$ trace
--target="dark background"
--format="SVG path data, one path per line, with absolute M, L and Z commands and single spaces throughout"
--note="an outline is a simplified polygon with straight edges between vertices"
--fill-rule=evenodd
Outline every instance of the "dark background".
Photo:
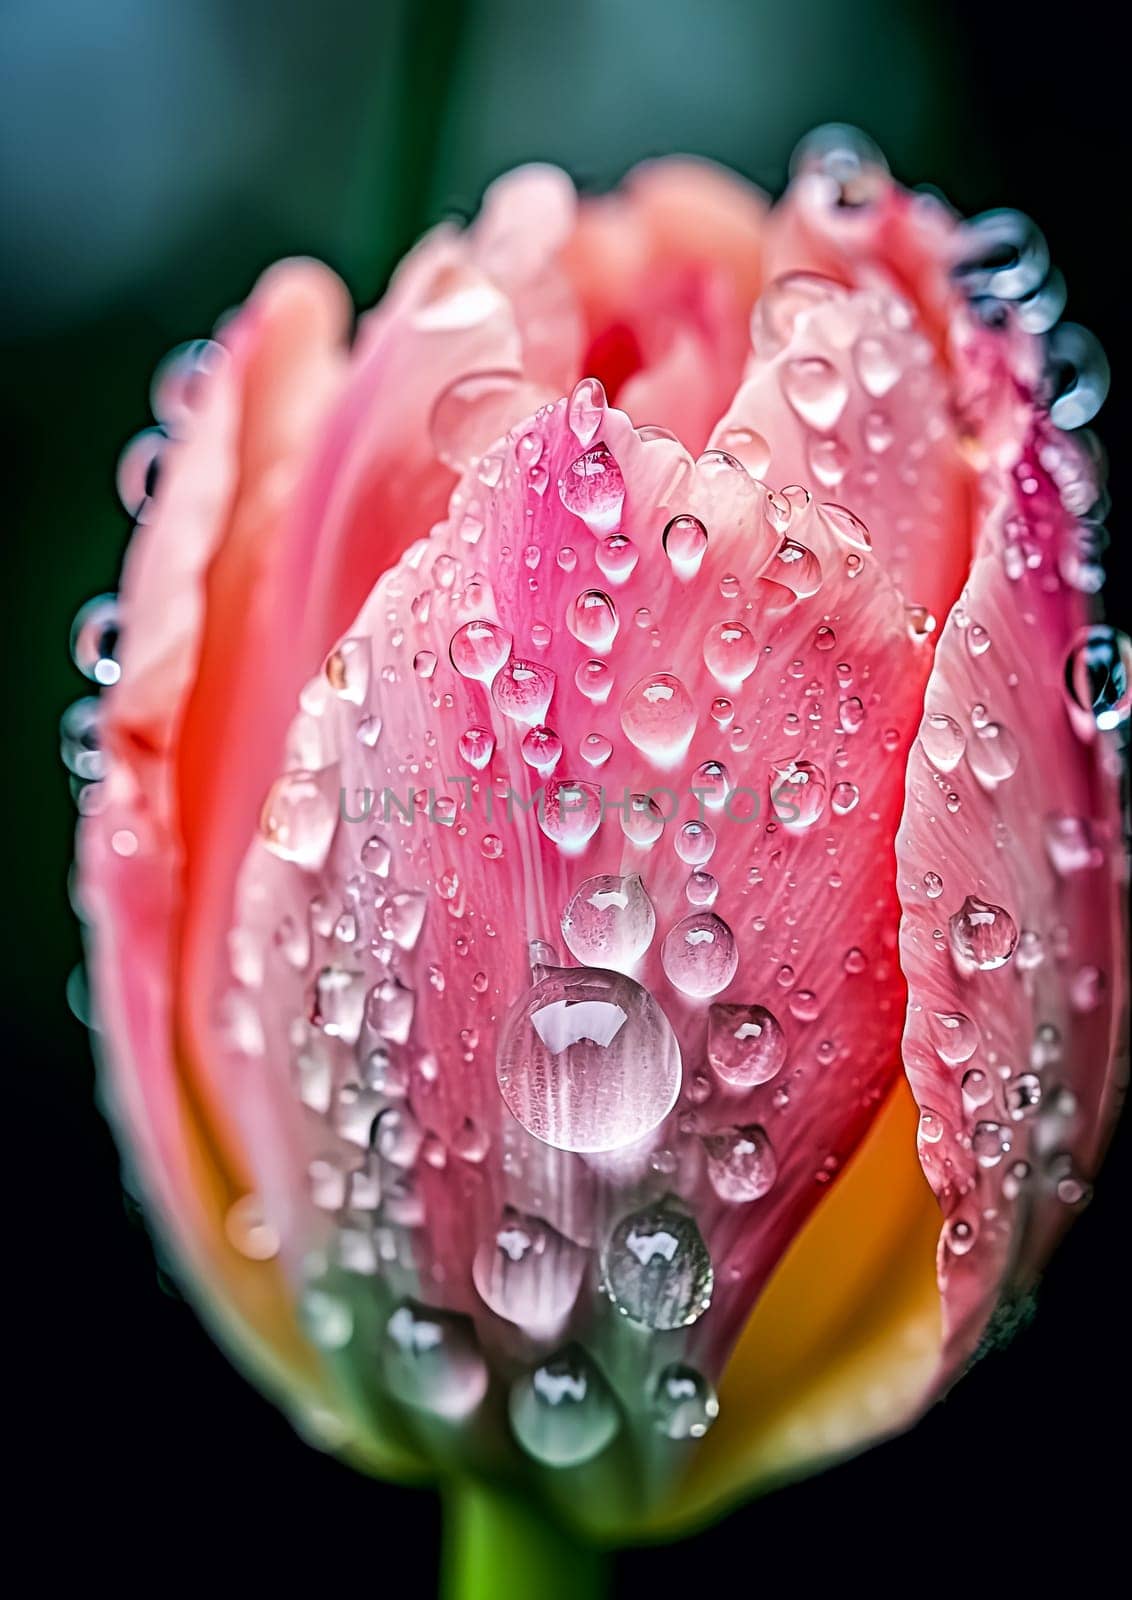
M 1113 455 L 1114 503 L 1128 494 L 1124 220 L 1129 156 L 1123 38 L 1115 9 L 1076 3 L 1053 21 L 1035 7 L 831 0 L 672 2 L 485 0 L 465 5 L 281 0 L 6 0 L 0 11 L 0 186 L 3 431 L 12 462 L 4 531 L 9 573 L 4 669 L 16 741 L 5 789 L 19 809 L 4 850 L 5 906 L 16 954 L 6 962 L 7 1151 L 26 1160 L 8 1206 L 9 1378 L 21 1427 L 5 1452 L 49 1568 L 120 1579 L 224 1584 L 236 1576 L 382 1590 L 392 1562 L 408 1559 L 397 1592 L 432 1593 L 440 1512 L 432 1495 L 369 1483 L 309 1449 L 231 1370 L 157 1271 L 144 1228 L 119 1189 L 116 1154 L 94 1103 L 87 1037 L 64 1003 L 64 980 L 80 954 L 64 891 L 73 815 L 55 744 L 58 714 L 84 687 L 67 658 L 69 619 L 87 595 L 112 587 L 128 529 L 112 490 L 118 448 L 146 421 L 149 374 L 170 345 L 205 332 L 272 258 L 301 251 L 330 260 L 365 304 L 420 229 L 447 211 L 469 212 L 497 171 L 533 156 L 561 161 L 582 183 L 606 187 L 638 158 L 681 148 L 714 156 L 778 190 L 792 143 L 814 122 L 853 120 L 879 140 L 899 177 L 938 184 L 964 212 L 1010 203 L 1037 217 L 1070 284 L 1069 314 L 1101 335 L 1117 376 L 1098 429 Z M 1059 1549 L 1112 1558 L 1126 1499 L 1128 1127 L 1123 1128 L 1089 1209 L 1049 1270 L 1036 1321 L 905 1438 L 750 1508 L 685 1544 L 621 1556 L 617 1593 L 682 1596 L 706 1580 L 749 1592 L 769 1581 L 827 1587 L 847 1577 L 885 1590 L 933 1574 L 957 1587 L 1017 1588 L 1050 1571 Z M 1127 592 L 1114 568 L 1109 612 L 1128 627 Z

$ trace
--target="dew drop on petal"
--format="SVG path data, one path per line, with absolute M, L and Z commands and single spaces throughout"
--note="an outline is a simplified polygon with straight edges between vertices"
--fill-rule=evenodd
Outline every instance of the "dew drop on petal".
M 1010 778 L 1016 772 L 1020 758 L 1020 750 L 1016 739 L 1009 729 L 997 722 L 987 722 L 976 729 L 966 748 L 969 766 L 982 786 L 990 790 Z
M 660 1124 L 674 1105 L 681 1083 L 680 1047 L 665 1014 L 650 993 L 625 975 L 599 969 L 552 968 L 512 1008 L 501 1030 L 496 1069 L 501 1094 L 511 1113 L 531 1135 L 556 1149 L 595 1152 L 619 1149 L 638 1141 Z
M 693 1217 L 664 1201 L 628 1215 L 613 1229 L 602 1251 L 602 1278 L 606 1290 L 620 1314 L 653 1330 L 671 1330 L 695 1323 L 711 1303 L 714 1277 L 710 1256 Z
M 648 795 L 636 793 L 631 795 L 621 814 L 621 824 L 624 835 L 631 843 L 648 849 L 661 837 L 665 824 L 665 817 L 655 799 Z
M 620 467 L 606 445 L 598 442 L 570 463 L 559 483 L 560 498 L 566 509 L 580 518 L 594 534 L 609 535 L 619 527 L 625 495 L 625 483 Z
M 824 810 L 826 794 L 826 779 L 822 770 L 809 761 L 788 759 L 774 764 L 771 786 L 771 803 L 776 816 L 783 825 L 797 831 L 810 827 L 819 820 Z
M 478 1247 L 472 1263 L 472 1279 L 481 1298 L 494 1313 L 532 1334 L 554 1330 L 571 1310 L 581 1285 L 587 1253 L 540 1218 L 527 1215 L 508 1207 L 491 1233 Z
M 585 880 L 573 894 L 562 915 L 561 925 L 564 940 L 571 953 L 580 964 L 626 972 L 638 962 L 650 945 L 655 931 L 655 912 L 640 877 L 602 874 Z
M 709 1181 L 718 1196 L 725 1201 L 742 1204 L 761 1198 L 772 1188 L 777 1176 L 777 1162 L 771 1142 L 764 1129 L 757 1124 L 720 1130 L 704 1136 L 702 1140 L 706 1156 Z
M 600 381 L 594 378 L 583 378 L 575 387 L 571 396 L 568 409 L 569 426 L 581 445 L 587 446 L 592 442 L 603 419 L 607 403 L 604 389 Z
M 268 849 L 282 859 L 293 862 L 309 871 L 317 871 L 325 862 L 336 825 L 335 811 L 316 775 L 299 770 L 282 775 L 273 785 L 262 808 L 260 818 L 260 834 Z
M 81 673 L 87 678 L 104 687 L 116 683 L 120 676 L 120 667 L 116 657 L 120 628 L 118 599 L 115 594 L 102 594 L 87 601 L 76 614 L 71 630 L 70 645 L 72 658 Z
M 925 716 L 920 729 L 920 742 L 929 761 L 941 772 L 950 772 L 957 766 L 966 749 L 966 737 L 958 722 L 948 714 L 936 712 Z
M 406 1301 L 395 1309 L 386 1323 L 383 1345 L 384 1378 L 388 1388 L 403 1404 L 453 1420 L 461 1420 L 477 1408 L 487 1391 L 488 1373 L 469 1319 L 452 1313 L 438 1311 Z
M 1079 636 L 1068 657 L 1065 675 L 1066 690 L 1072 704 L 1091 716 L 1100 731 L 1110 731 L 1127 720 L 1132 709 L 1132 642 L 1127 635 L 1103 624 L 1087 628 Z
M 697 717 L 695 703 L 681 680 L 670 673 L 662 672 L 641 678 L 628 693 L 622 703 L 620 717 L 622 729 L 635 747 L 662 767 L 674 766 L 686 752 L 696 726 Z
M 672 1363 L 661 1371 L 654 1384 L 651 1409 L 655 1427 L 668 1439 L 678 1441 L 702 1438 L 718 1416 L 719 1404 L 714 1391 L 705 1377 L 693 1368 L 682 1363 Z
M 760 1005 L 715 1003 L 709 1010 L 707 1051 L 709 1062 L 718 1076 L 730 1085 L 744 1088 L 767 1082 L 778 1074 L 786 1060 L 786 1041 L 781 1025 L 771 1012 Z
M 670 982 L 685 995 L 700 998 L 713 996 L 726 988 L 734 976 L 738 965 L 738 950 L 731 929 L 715 912 L 698 910 L 681 919 L 666 935 L 662 948 L 662 965 Z
M 491 685 L 492 700 L 500 712 L 516 723 L 530 725 L 544 723 L 555 688 L 556 676 L 552 670 L 536 662 L 511 657 L 496 674 Z
M 601 793 L 596 786 L 583 780 L 569 779 L 553 779 L 547 782 L 537 802 L 537 821 L 543 833 L 567 854 L 578 853 L 596 831 L 602 822 L 603 808 Z
M 480 618 L 461 625 L 453 635 L 448 649 L 453 667 L 465 678 L 490 683 L 510 656 L 512 645 L 512 638 L 509 632 L 496 623 Z
M 549 1467 L 570 1467 L 580 1465 L 598 1455 L 614 1439 L 620 1424 L 618 1408 L 608 1385 L 581 1347 L 572 1344 L 515 1381 L 509 1394 L 508 1411 L 514 1436 L 529 1456 Z
M 589 649 L 600 654 L 608 653 L 617 635 L 619 623 L 616 607 L 610 597 L 600 590 L 592 589 L 581 593 L 571 603 L 567 612 L 567 624 L 573 637 Z
M 952 1066 L 964 1064 L 974 1055 L 979 1043 L 979 1034 L 975 1023 L 963 1013 L 930 1012 L 927 1019 L 929 1034 L 936 1052 L 945 1063 Z
M 495 739 L 491 731 L 481 727 L 473 726 L 465 729 L 459 736 L 458 745 L 459 754 L 464 761 L 475 770 L 481 770 L 487 766 L 491 759 L 495 749 Z
M 672 518 L 665 527 L 662 536 L 662 545 L 674 570 L 679 577 L 686 579 L 693 577 L 698 573 L 708 547 L 708 535 L 703 523 L 692 515 L 683 514 Z
M 738 687 L 755 669 L 758 659 L 758 648 L 750 631 L 739 621 L 725 621 L 712 625 L 705 636 L 703 646 L 704 661 L 708 669 L 720 683 L 730 688 Z
M 952 951 L 959 966 L 987 972 L 1002 967 L 1012 957 L 1018 942 L 1018 929 L 1011 915 L 1001 907 L 983 901 L 974 896 L 968 895 L 959 911 L 949 918 L 949 936 Z
M 824 433 L 831 432 L 840 419 L 849 397 L 849 385 L 834 365 L 822 356 L 788 359 L 781 373 L 781 386 L 787 402 L 805 425 Z

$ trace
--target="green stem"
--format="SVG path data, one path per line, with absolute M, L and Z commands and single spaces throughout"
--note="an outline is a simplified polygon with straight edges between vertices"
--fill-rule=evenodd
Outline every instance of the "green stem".
M 597 1548 L 575 1538 L 538 1507 L 511 1490 L 462 1479 L 451 1486 L 445 1498 L 445 1526 L 441 1578 L 441 1600 L 601 1600 L 608 1592 L 608 1556 Z

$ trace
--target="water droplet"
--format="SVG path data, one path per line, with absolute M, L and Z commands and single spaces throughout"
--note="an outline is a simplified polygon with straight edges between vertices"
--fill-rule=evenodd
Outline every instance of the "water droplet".
M 920 731 L 920 742 L 929 761 L 941 772 L 950 772 L 957 766 L 966 749 L 966 737 L 958 722 L 946 713 L 931 713 L 924 718 Z
M 977 1123 L 973 1131 L 971 1143 L 972 1151 L 981 1167 L 992 1168 L 998 1165 L 1011 1148 L 1011 1132 L 1009 1128 L 994 1121 L 985 1120 Z
M 752 477 L 761 480 L 765 479 L 772 458 L 769 444 L 763 436 L 748 427 L 736 426 L 725 430 L 719 438 L 718 443 L 720 450 L 740 463 Z
M 628 977 L 603 970 L 555 968 L 547 972 L 512 1008 L 501 1031 L 496 1073 L 503 1099 L 519 1123 L 535 1137 L 557 1149 L 592 1152 L 619 1149 L 638 1141 L 660 1124 L 674 1105 L 681 1083 L 680 1050 L 670 1024 L 653 996 Z
M 925 892 L 929 899 L 937 899 L 943 894 L 944 884 L 942 877 L 938 874 L 930 871 L 924 874 L 922 880 Z
M 716 913 L 708 911 L 697 911 L 683 918 L 666 935 L 662 948 L 662 963 L 668 980 L 685 995 L 702 998 L 720 993 L 731 981 L 738 967 L 738 951 L 731 929 Z
M 629 538 L 622 534 L 614 534 L 603 541 L 597 548 L 596 561 L 599 569 L 611 583 L 618 584 L 626 582 L 636 568 L 639 558 L 639 551 Z
M 147 500 L 156 493 L 162 449 L 166 441 L 166 436 L 160 427 L 151 427 L 140 432 L 127 443 L 119 459 L 116 478 L 117 491 L 123 507 L 130 516 L 140 519 Z
M 822 584 L 822 571 L 820 563 L 811 550 L 795 540 L 784 538 L 776 554 L 773 579 L 800 599 L 808 598 L 817 593 Z M 860 564 L 861 558 L 852 552 L 846 562 L 855 561 Z
M 315 774 L 301 770 L 283 774 L 273 785 L 262 808 L 259 827 L 262 839 L 272 853 L 309 871 L 318 871 L 325 861 L 336 826 L 336 812 Z
M 710 1305 L 713 1286 L 711 1259 L 693 1217 L 664 1202 L 629 1214 L 614 1228 L 602 1252 L 602 1277 L 607 1292 L 621 1314 L 654 1330 L 669 1330 L 686 1326 L 696 1321 Z
M 411 1029 L 415 1006 L 415 993 L 396 978 L 391 976 L 383 979 L 370 991 L 366 1004 L 366 1018 L 371 1027 L 383 1037 L 393 1043 L 406 1043 Z
M 730 688 L 736 688 L 754 671 L 758 660 L 758 648 L 750 631 L 739 621 L 726 621 L 712 626 L 705 636 L 703 646 L 704 661 L 708 669 L 719 682 Z
M 825 358 L 816 356 L 788 360 L 781 372 L 781 386 L 788 403 L 805 425 L 824 433 L 832 431 L 842 416 L 849 396 L 849 386 L 838 370 Z
M 591 589 L 583 592 L 574 599 L 567 612 L 567 624 L 572 635 L 589 649 L 600 654 L 608 653 L 617 635 L 619 621 L 616 608 L 611 598 L 600 590 Z
M 475 770 L 481 770 L 488 765 L 495 750 L 495 739 L 490 730 L 479 727 L 469 727 L 461 733 L 458 743 L 458 747 L 461 758 Z
M 354 1321 L 350 1306 L 339 1297 L 317 1287 L 308 1287 L 302 1292 L 299 1309 L 302 1325 L 314 1344 L 321 1349 L 332 1351 L 344 1349 L 353 1335 Z
M 453 666 L 463 677 L 490 684 L 511 655 L 512 635 L 498 624 L 488 620 L 477 619 L 461 625 L 452 636 L 449 647 L 449 654 Z
M 511 1389 L 508 1406 L 510 1421 L 515 1437 L 530 1456 L 550 1467 L 573 1467 L 593 1458 L 607 1446 L 618 1431 L 620 1420 L 615 1400 L 605 1380 L 581 1348 L 572 1344 L 537 1367 L 533 1372 L 517 1380 Z
M 769 1081 L 781 1070 L 786 1058 L 786 1041 L 780 1024 L 772 1013 L 759 1005 L 716 1003 L 709 1008 L 708 1041 L 708 1059 L 715 1072 L 728 1084 L 746 1088 Z
M 614 674 L 607 662 L 592 658 L 579 664 L 575 674 L 575 687 L 594 704 L 604 704 L 608 699 L 612 686 Z
M 277 1229 L 266 1219 L 262 1202 L 258 1195 L 248 1194 L 235 1201 L 229 1208 L 225 1217 L 225 1233 L 232 1246 L 249 1261 L 266 1261 L 272 1259 L 278 1254 L 281 1242 Z
M 1132 703 L 1132 642 L 1127 635 L 1103 624 L 1085 629 L 1078 637 L 1067 661 L 1065 680 L 1071 703 L 1091 716 L 1101 731 L 1112 730 L 1128 719 Z
M 463 1419 L 477 1408 L 487 1391 L 488 1373 L 468 1318 L 431 1309 L 405 1301 L 394 1310 L 386 1325 L 384 1343 L 384 1374 L 387 1387 L 402 1403 L 453 1421 Z
M 842 543 L 858 551 L 869 551 L 872 547 L 871 535 L 864 522 L 844 506 L 834 503 L 820 503 L 817 508 L 819 517 Z
M 520 746 L 520 752 L 525 763 L 541 775 L 551 772 L 562 756 L 562 745 L 561 740 L 555 731 L 546 727 L 536 726 L 527 730 L 522 739 Z
M 507 1207 L 492 1234 L 479 1246 L 472 1263 L 472 1277 L 479 1295 L 494 1313 L 534 1336 L 552 1334 L 571 1310 L 580 1288 L 586 1264 L 586 1252 L 542 1220 Z
M 661 767 L 674 766 L 686 753 L 696 726 L 697 717 L 694 701 L 682 682 L 670 673 L 662 672 L 641 678 L 627 694 L 622 704 L 620 718 L 624 732 L 634 746 Z
M 364 973 L 328 965 L 317 974 L 310 1021 L 327 1035 L 353 1043 L 357 1041 L 363 1020 L 366 995 L 366 981 Z
M 977 779 L 986 789 L 992 789 L 1012 776 L 1017 769 L 1020 758 L 1019 745 L 1010 730 L 995 722 L 988 722 L 977 728 L 967 747 L 968 762 Z
M 581 756 L 593 767 L 599 767 L 609 760 L 613 752 L 613 746 L 611 741 L 603 735 L 595 733 L 590 733 L 583 738 L 579 748 Z
M 568 854 L 578 853 L 597 830 L 603 817 L 601 792 L 595 785 L 576 779 L 552 780 L 546 783 L 537 806 L 538 823 L 543 833 Z
M 950 1065 L 959 1065 L 965 1063 L 974 1055 L 979 1043 L 978 1029 L 972 1020 L 963 1013 L 930 1012 L 927 1019 L 929 1032 L 936 1052 L 944 1062 Z
M 560 497 L 566 509 L 584 521 L 592 533 L 606 535 L 615 532 L 620 522 L 625 495 L 625 484 L 620 467 L 608 448 L 601 442 L 587 450 L 570 464 L 559 484 Z
M 1060 815 L 1047 818 L 1044 825 L 1046 847 L 1051 863 L 1060 875 L 1066 876 L 1096 867 L 1103 862 L 1104 856 L 1090 823 L 1081 818 L 1068 815 Z
M 959 911 L 949 918 L 949 934 L 952 951 L 961 969 L 994 970 L 1004 965 L 1013 954 L 1018 940 L 1018 930 L 1013 918 L 1002 908 L 968 895 Z
M 594 378 L 583 378 L 574 388 L 569 404 L 568 419 L 571 430 L 581 445 L 588 446 L 592 441 L 603 419 L 607 403 L 604 389 L 600 381 Z
M 113 594 L 102 594 L 87 601 L 76 614 L 71 630 L 70 643 L 71 654 L 75 664 L 85 677 L 102 686 L 108 686 L 117 682 L 120 676 L 120 667 L 116 657 L 119 640 L 119 612 L 117 596 Z
M 771 1190 L 777 1176 L 777 1162 L 771 1142 L 764 1129 L 756 1124 L 726 1129 L 704 1136 L 702 1142 L 706 1153 L 708 1176 L 713 1188 L 720 1198 L 731 1203 L 746 1203 L 760 1198 Z
M 865 336 L 858 340 L 854 348 L 854 363 L 858 377 L 867 394 L 876 399 L 882 399 L 903 376 L 900 362 L 890 341 L 880 336 Z
M 702 522 L 692 515 L 679 515 L 670 520 L 663 531 L 662 544 L 675 572 L 683 579 L 694 577 L 699 570 L 708 547 L 708 535 Z
M 538 663 L 511 657 L 496 674 L 491 685 L 491 696 L 498 710 L 510 719 L 520 724 L 532 725 L 544 722 L 555 689 L 556 675 L 552 670 Z
M 639 876 L 603 874 L 588 879 L 577 889 L 564 910 L 561 923 L 564 940 L 572 955 L 582 964 L 627 972 L 638 962 L 650 945 L 655 931 L 655 911 Z
M 702 804 L 711 810 L 718 810 L 723 807 L 733 787 L 727 768 L 720 761 L 710 760 L 700 764 L 693 773 L 691 791 Z
M 83 781 L 98 781 L 104 776 L 106 764 L 101 742 L 100 724 L 101 718 L 100 704 L 97 697 L 87 696 L 76 701 L 66 709 L 60 721 L 60 751 L 63 762 L 71 773 Z
M 771 801 L 776 817 L 784 826 L 799 831 L 809 827 L 818 821 L 824 810 L 826 794 L 826 779 L 822 770 L 809 761 L 788 759 L 774 764 L 772 768 Z
M 835 784 L 831 793 L 831 806 L 836 815 L 844 815 L 854 810 L 859 802 L 860 795 L 857 786 L 849 782 L 843 781 Z
M 655 1427 L 671 1441 L 702 1438 L 718 1416 L 719 1404 L 711 1385 L 697 1370 L 681 1363 L 671 1363 L 658 1376 L 653 1390 L 652 1411 Z
M 632 794 L 625 809 L 621 813 L 621 824 L 624 835 L 633 844 L 647 848 L 652 846 L 660 837 L 665 827 L 665 818 L 660 808 L 651 796 L 640 794 Z

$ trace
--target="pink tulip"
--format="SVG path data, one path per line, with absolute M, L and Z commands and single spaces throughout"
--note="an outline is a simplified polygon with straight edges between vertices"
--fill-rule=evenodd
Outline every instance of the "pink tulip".
M 310 261 L 275 266 L 216 337 L 167 370 L 155 390 L 161 479 L 145 493 L 152 439 L 125 458 L 122 481 L 140 516 L 121 585 L 122 646 L 100 711 L 105 777 L 85 806 L 78 844 L 98 1023 L 118 1129 L 203 1316 L 304 1430 L 370 1471 L 520 1484 L 573 1527 L 605 1539 L 691 1524 L 750 1486 L 798 1474 L 908 1423 L 948 1386 L 1035 1278 L 1096 1173 L 1114 1108 L 1125 1011 L 1119 724 L 1128 714 L 1129 643 L 1095 618 L 1097 458 L 1069 431 L 1096 409 L 1100 369 L 1082 330 L 1051 326 L 1060 308 L 1040 237 L 1010 213 L 963 223 L 934 197 L 902 191 L 863 144 L 812 140 L 776 207 L 723 171 L 690 160 L 648 164 L 609 197 L 579 200 L 561 172 L 526 167 L 493 184 L 473 225 L 428 234 L 352 337 L 342 285 Z

